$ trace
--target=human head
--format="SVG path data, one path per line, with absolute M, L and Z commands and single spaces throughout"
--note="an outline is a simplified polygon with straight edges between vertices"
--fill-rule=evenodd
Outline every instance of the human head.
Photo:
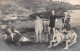
M 65 15 L 68 15 L 68 12 L 64 12 Z
M 36 19 L 40 19 L 40 17 L 38 16 L 36 16 Z
M 65 18 L 70 18 L 69 12 L 65 12 L 64 15 L 65 13 Z
M 68 12 L 64 12 L 65 18 L 66 20 L 68 17 Z
M 55 32 L 58 32 L 59 30 L 59 28 L 55 28 Z
M 12 26 L 11 31 L 14 32 L 14 27 L 13 28 Z
M 55 13 L 56 12 L 52 11 L 52 15 L 55 15 Z
M 59 28 L 56 28 L 54 29 L 59 31 Z
M 7 25 L 1 25 L 2 30 L 3 29 L 6 29 Z

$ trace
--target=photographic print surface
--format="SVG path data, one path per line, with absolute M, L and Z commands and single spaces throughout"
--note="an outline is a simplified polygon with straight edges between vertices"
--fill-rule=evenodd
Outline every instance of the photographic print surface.
M 79 47 L 80 43 L 80 0 L 0 0 L 0 51 L 80 51 L 80 45 Z

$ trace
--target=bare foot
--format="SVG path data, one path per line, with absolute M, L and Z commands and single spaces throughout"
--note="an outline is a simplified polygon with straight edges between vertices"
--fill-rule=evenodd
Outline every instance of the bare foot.
M 55 44 L 52 46 L 57 46 L 59 44 Z
M 53 46 L 49 46 L 46 48 L 51 48 Z
M 38 41 L 35 42 L 38 43 Z
M 69 48 L 67 47 L 64 48 L 65 50 Z
M 42 42 L 41 40 L 40 42 Z

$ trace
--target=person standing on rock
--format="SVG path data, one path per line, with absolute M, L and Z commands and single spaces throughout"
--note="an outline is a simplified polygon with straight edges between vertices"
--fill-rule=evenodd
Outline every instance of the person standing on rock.
M 39 42 L 40 41 L 41 43 L 41 34 L 43 30 L 43 23 L 39 16 L 36 16 L 35 25 L 35 30 L 37 41 L 35 42 Z
M 50 17 L 49 29 L 52 29 L 54 34 L 55 32 L 55 21 L 56 19 L 54 11 L 52 11 L 52 13 Z
M 70 19 L 71 19 L 68 13 L 66 12 L 65 11 L 65 16 L 64 21 L 65 19 L 64 27 L 66 30 L 67 31 L 73 30 L 72 29 L 70 23 Z

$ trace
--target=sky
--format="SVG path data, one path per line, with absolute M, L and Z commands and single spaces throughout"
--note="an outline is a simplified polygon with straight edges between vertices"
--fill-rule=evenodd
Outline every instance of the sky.
M 77 5 L 77 4 L 80 5 L 80 0 L 52 0 L 54 1 L 58 1 L 69 2 L 70 4 Z
M 80 0 L 52 0 L 55 1 L 60 1 L 69 2 L 70 4 L 77 5 L 77 4 L 80 5 Z M 13 0 L 0 0 L 1 3 L 4 4 L 7 2 L 8 2 L 8 3 L 12 1 Z
M 69 4 L 78 5 L 76 4 L 80 5 L 80 0 L 67 0 L 65 1 L 71 3 Z

